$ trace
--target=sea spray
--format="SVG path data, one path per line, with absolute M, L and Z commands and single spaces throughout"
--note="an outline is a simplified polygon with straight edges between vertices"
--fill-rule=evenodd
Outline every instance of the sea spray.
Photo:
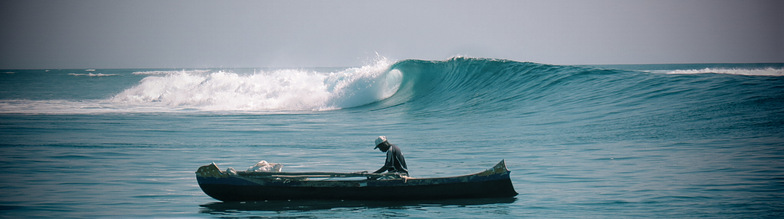
M 247 73 L 239 73 L 227 71 L 208 72 L 200 71 L 187 71 L 156 73 L 141 80 L 139 84 L 123 91 L 111 98 L 111 102 L 136 107 L 155 107 L 179 109 L 194 109 L 206 111 L 310 111 L 332 110 L 368 104 L 392 96 L 400 82 L 399 72 L 388 72 L 391 61 L 382 59 L 371 65 L 332 72 L 321 72 L 297 69 L 285 69 Z
M 398 70 L 389 70 L 391 62 L 386 59 L 380 59 L 373 65 L 368 65 L 358 68 L 352 68 L 338 72 L 330 73 L 324 83 L 329 85 L 326 89 L 332 94 L 329 99 L 324 105 L 326 109 L 343 108 L 359 106 L 379 101 L 390 97 L 399 89 L 402 78 L 402 73 Z

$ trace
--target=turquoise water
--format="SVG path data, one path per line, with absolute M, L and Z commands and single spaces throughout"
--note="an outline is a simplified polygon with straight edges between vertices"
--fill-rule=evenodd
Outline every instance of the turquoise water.
M 4 170 L 0 179 L 0 215 L 8 217 L 104 217 L 119 216 L 142 217 L 395 217 L 399 216 L 460 218 L 471 217 L 782 217 L 784 211 L 784 64 L 693 64 L 667 65 L 567 66 L 460 57 L 442 61 L 412 60 L 395 61 L 385 60 L 355 68 L 269 69 L 152 69 L 0 70 L 0 166 Z M 372 171 L 383 165 L 384 154 L 371 148 L 377 135 L 385 135 L 404 152 L 412 177 L 454 176 L 482 171 L 505 158 L 518 196 L 513 199 L 448 200 L 383 202 L 331 201 L 278 201 L 247 203 L 223 203 L 206 196 L 197 186 L 194 172 L 199 166 L 215 162 L 219 167 L 243 170 L 261 160 L 284 164 L 283 171 Z

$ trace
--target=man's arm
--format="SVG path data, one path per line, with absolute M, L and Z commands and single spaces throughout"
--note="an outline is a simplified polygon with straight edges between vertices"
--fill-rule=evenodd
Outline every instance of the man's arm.
M 381 168 L 374 172 L 375 173 L 382 173 L 386 171 L 394 165 L 393 162 L 393 154 L 390 152 L 392 151 L 388 151 L 384 166 L 381 167 Z

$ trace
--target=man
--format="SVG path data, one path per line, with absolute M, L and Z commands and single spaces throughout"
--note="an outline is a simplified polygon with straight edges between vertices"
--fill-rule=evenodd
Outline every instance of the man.
M 383 152 L 387 152 L 385 163 L 383 167 L 382 167 L 373 173 L 382 173 L 386 171 L 397 173 L 401 173 L 406 176 L 408 175 L 407 166 L 403 155 L 399 147 L 395 145 L 388 142 L 385 136 L 379 136 L 375 141 L 376 145 L 375 150 L 377 148 Z

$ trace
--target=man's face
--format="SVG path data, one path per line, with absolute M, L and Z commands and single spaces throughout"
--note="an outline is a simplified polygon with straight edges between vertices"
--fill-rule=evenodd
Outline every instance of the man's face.
M 378 145 L 379 150 L 382 152 L 387 152 L 389 148 L 389 147 L 388 143 L 384 142 L 386 143 L 382 143 Z

